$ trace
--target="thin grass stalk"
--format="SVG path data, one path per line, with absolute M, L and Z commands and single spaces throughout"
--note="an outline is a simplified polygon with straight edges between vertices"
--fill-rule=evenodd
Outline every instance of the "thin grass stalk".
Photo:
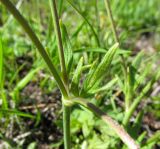
M 160 71 L 159 69 L 156 73 L 156 74 L 151 81 L 147 83 L 141 92 L 139 96 L 135 99 L 134 100 L 130 107 L 128 111 L 125 115 L 124 119 L 123 120 L 123 125 L 126 126 L 127 126 L 131 117 L 135 111 L 138 105 L 141 101 L 143 98 L 144 97 L 150 92 L 154 83 L 158 80 L 159 80 L 160 76 Z
M 109 21 L 110 19 L 111 26 L 115 41 L 118 43 L 119 43 L 119 47 L 120 46 L 120 42 L 119 37 L 117 32 L 115 23 L 113 17 L 111 8 L 109 0 L 104 0 L 108 16 L 109 16 Z M 127 66 L 124 58 L 123 55 L 120 55 L 122 67 L 123 72 L 124 76 L 124 78 L 127 78 Z M 126 104 L 125 108 L 128 109 L 128 102 L 126 98 L 125 99 L 125 106 Z M 126 84 L 126 81 L 125 82 Z
M 154 82 L 155 81 L 152 81 L 148 83 L 144 88 L 139 96 L 135 99 L 134 100 L 129 109 L 124 118 L 123 123 L 124 126 L 127 126 L 131 117 L 135 111 L 138 105 L 146 94 L 148 93 L 150 89 Z
M 8 102 L 7 101 L 5 92 L 4 87 L 4 80 L 3 75 L 4 77 L 3 64 L 4 66 L 3 59 L 3 47 L 2 40 L 0 37 L 0 97 L 2 100 L 2 109 L 8 109 Z
M 77 7 L 73 4 L 74 3 L 69 0 L 66 1 L 75 9 L 75 10 L 84 20 L 88 25 L 90 28 L 95 38 L 96 42 L 99 48 L 100 46 L 100 42 L 97 34 L 93 27 L 93 26 L 88 20 L 85 15 L 84 16 L 78 8 L 77 10 Z
M 64 51 L 62 41 L 61 33 L 60 29 L 59 20 L 56 4 L 55 0 L 50 0 L 50 6 L 53 19 L 54 24 L 55 32 L 56 35 L 58 48 L 60 61 L 62 74 L 63 80 L 64 83 L 67 90 L 67 91 L 69 90 L 68 87 L 68 78 L 66 68 L 65 62 Z M 62 102 L 63 110 L 63 126 L 64 142 L 64 148 L 66 149 L 70 149 L 71 147 L 70 130 L 70 106 L 68 106 L 63 103 Z M 68 100 L 68 98 L 64 98 L 64 100 Z
M 11 17 L 10 15 L 6 22 L 3 26 L 3 29 L 8 26 L 11 22 L 13 18 L 12 14 Z M 15 8 L 16 6 L 17 10 L 19 10 L 24 0 L 19 0 L 16 5 Z
M 5 7 L 9 10 L 14 17 L 21 25 L 30 38 L 37 48 L 40 54 L 44 60 L 52 74 L 64 97 L 68 97 L 68 94 L 66 90 L 65 86 L 62 81 L 56 69 L 48 55 L 44 48 L 42 44 L 37 37 L 25 19 L 15 7 L 9 0 L 0 0 Z
M 119 37 L 117 32 L 115 23 L 113 17 L 111 8 L 109 0 L 104 0 L 107 12 L 107 14 L 108 14 L 111 25 L 112 31 L 114 36 L 115 42 L 119 43 L 120 46 L 120 42 Z M 125 62 L 123 55 L 121 55 L 122 62 L 124 66 L 125 70 L 126 68 L 127 70 Z
M 112 30 L 114 37 L 115 41 L 118 43 L 119 43 L 119 39 L 118 35 L 115 24 L 112 13 L 109 0 L 105 0 L 106 9 L 111 23 Z
M 100 30 L 100 17 L 98 7 L 98 0 L 95 0 L 95 12 L 97 23 L 97 32 L 99 38 L 100 36 L 99 37 Z

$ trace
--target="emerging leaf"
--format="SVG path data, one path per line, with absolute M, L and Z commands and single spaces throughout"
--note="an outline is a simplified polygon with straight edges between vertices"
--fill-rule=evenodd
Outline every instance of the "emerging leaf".
M 88 87 L 88 90 L 92 88 L 96 83 L 101 81 L 104 77 L 106 74 L 106 73 L 108 70 L 113 59 L 113 57 L 115 54 L 117 50 L 117 48 L 119 44 L 117 42 L 116 44 L 112 46 L 103 58 L 101 62 L 94 71 L 92 76 L 90 80 L 87 89 Z
M 64 50 L 65 62 L 68 74 L 70 71 L 73 60 L 73 55 L 71 43 L 68 35 L 67 30 L 65 26 L 61 21 L 60 24 L 60 25 L 62 33 L 62 41 L 64 46 Z
M 73 77 L 71 85 L 71 90 L 73 94 L 78 96 L 79 94 L 79 86 L 80 78 L 82 70 L 83 66 L 82 68 L 83 64 L 83 57 L 82 57 L 79 62 L 75 71 L 73 75 Z

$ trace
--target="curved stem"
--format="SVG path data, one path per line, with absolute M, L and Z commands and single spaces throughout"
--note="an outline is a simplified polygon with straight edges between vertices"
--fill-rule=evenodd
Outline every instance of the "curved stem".
M 64 97 L 68 97 L 68 94 L 64 85 L 56 69 L 48 55 L 44 48 L 42 44 L 37 37 L 33 31 L 30 27 L 27 22 L 24 18 L 11 2 L 8 0 L 0 0 L 5 7 L 12 13 L 15 18 L 21 25 L 30 38 L 37 48 L 40 54 L 43 58 L 45 62 L 49 68 L 56 81 L 56 82 L 60 89 Z
M 73 102 L 71 103 L 76 103 L 80 104 L 90 110 L 94 113 L 95 113 L 95 115 L 101 119 L 113 129 L 125 144 L 131 149 L 138 149 L 140 148 L 139 145 L 138 146 L 135 142 L 129 135 L 122 126 L 121 126 L 114 120 L 98 108 L 94 105 L 92 103 L 88 102 L 85 100 L 81 98 L 75 98 L 69 101 Z

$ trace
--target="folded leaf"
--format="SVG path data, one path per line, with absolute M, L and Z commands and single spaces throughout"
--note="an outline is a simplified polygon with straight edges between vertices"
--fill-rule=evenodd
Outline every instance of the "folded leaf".
M 116 44 L 112 46 L 103 58 L 101 62 L 95 70 L 90 81 L 88 85 L 88 89 L 92 88 L 93 85 L 98 81 L 103 79 L 109 69 L 111 63 L 113 59 L 113 57 L 115 54 L 117 50 L 119 44 L 117 42 Z
M 65 26 L 61 21 L 60 24 L 60 25 L 62 33 L 62 40 L 64 48 L 65 63 L 66 65 L 67 71 L 69 74 L 73 60 L 73 55 L 71 43 L 68 35 L 67 30 Z
M 82 57 L 79 62 L 75 71 L 73 75 L 73 78 L 71 84 L 71 90 L 73 94 L 78 96 L 79 94 L 79 86 L 80 78 L 82 70 L 83 66 L 82 68 L 83 64 L 83 57 Z

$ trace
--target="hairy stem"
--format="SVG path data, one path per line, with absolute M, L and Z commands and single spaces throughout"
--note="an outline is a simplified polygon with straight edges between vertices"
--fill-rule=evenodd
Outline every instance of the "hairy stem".
M 139 145 L 138 146 L 135 142 L 129 135 L 122 126 L 119 125 L 119 124 L 106 114 L 94 105 L 91 103 L 86 101 L 86 100 L 79 98 L 75 98 L 71 100 L 71 102 L 80 104 L 90 110 L 98 117 L 101 119 L 114 130 L 121 139 L 128 147 L 128 148 L 133 149 L 138 149 L 140 148 Z
M 37 48 L 40 54 L 49 68 L 52 74 L 56 81 L 56 82 L 60 89 L 64 97 L 68 97 L 68 94 L 66 90 L 65 86 L 62 81 L 56 69 L 48 55 L 44 48 L 42 44 L 37 37 L 27 22 L 24 18 L 11 2 L 8 0 L 0 0 L 5 7 L 12 13 L 15 18 L 21 25 L 30 38 Z

